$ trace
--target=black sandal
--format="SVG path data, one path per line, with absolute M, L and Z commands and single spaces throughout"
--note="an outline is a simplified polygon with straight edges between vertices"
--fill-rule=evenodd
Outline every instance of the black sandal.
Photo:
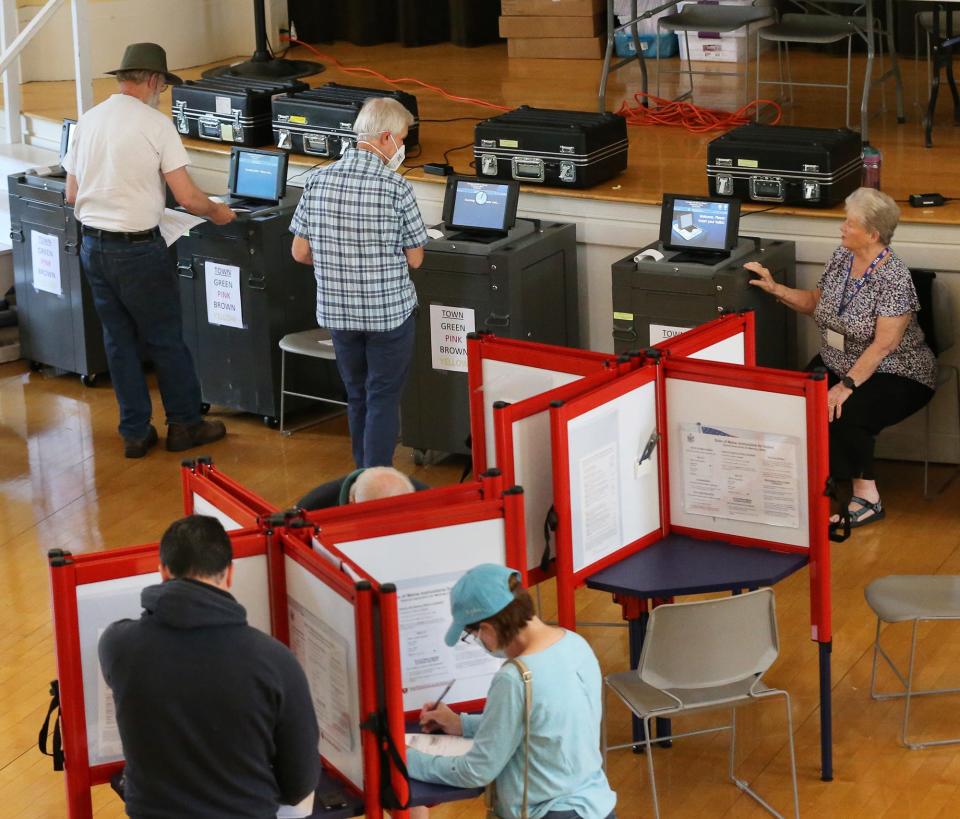
M 885 511 L 882 507 L 882 503 L 879 499 L 876 503 L 871 503 L 860 497 L 856 496 L 852 496 L 849 501 L 856 504 L 860 507 L 858 510 L 849 512 L 851 529 L 861 527 L 882 519 L 885 517 Z M 873 513 L 864 519 L 863 519 L 868 513 Z

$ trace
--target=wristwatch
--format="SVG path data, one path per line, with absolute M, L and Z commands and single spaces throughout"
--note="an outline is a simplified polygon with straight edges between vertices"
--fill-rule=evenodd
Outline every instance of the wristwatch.
M 854 391 L 857 387 L 856 382 L 849 375 L 845 375 L 840 379 L 840 383 L 848 389 Z

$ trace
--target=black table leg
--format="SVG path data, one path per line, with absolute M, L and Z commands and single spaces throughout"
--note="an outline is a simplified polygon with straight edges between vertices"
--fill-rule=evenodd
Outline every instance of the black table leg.
M 831 662 L 832 642 L 819 643 L 820 710 L 821 760 L 821 780 L 828 782 L 833 780 L 832 743 L 832 702 L 831 679 Z
M 945 62 L 945 70 L 946 76 L 953 100 L 954 116 L 954 125 L 960 124 L 960 99 L 954 74 L 953 55 L 953 45 L 957 42 L 956 38 L 950 38 L 943 46 L 946 55 Z
M 936 42 L 933 46 L 933 57 L 932 61 L 933 75 L 931 82 L 930 96 L 926 112 L 923 117 L 925 147 L 932 147 L 932 138 L 933 118 L 936 106 L 940 83 L 940 72 L 942 65 L 942 50 Z

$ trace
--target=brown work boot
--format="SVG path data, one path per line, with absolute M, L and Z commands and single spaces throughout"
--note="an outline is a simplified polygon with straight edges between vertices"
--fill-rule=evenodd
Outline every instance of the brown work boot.
M 225 425 L 220 421 L 213 421 L 203 420 L 194 425 L 174 424 L 169 424 L 166 441 L 166 447 L 168 451 L 177 452 L 214 442 L 222 438 L 226 435 Z
M 126 458 L 142 458 L 158 441 L 158 434 L 156 428 L 152 425 L 150 425 L 146 436 L 138 439 L 130 438 L 124 438 L 124 454 Z

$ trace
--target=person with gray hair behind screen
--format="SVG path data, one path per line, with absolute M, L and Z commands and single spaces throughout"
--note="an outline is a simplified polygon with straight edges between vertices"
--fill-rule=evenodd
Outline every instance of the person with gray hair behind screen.
M 371 98 L 364 104 L 354 124 L 357 147 L 347 147 L 338 161 L 311 174 L 291 223 L 293 257 L 301 263 L 312 264 L 317 282 L 317 323 L 331 332 L 338 369 L 346 389 L 353 455 L 357 468 L 391 465 L 398 432 L 400 398 L 413 352 L 417 296 L 408 270 L 422 265 L 427 233 L 410 183 L 396 172 L 404 159 L 404 140 L 414 117 L 400 104 L 390 98 Z
M 937 362 L 917 322 L 919 302 L 909 269 L 889 246 L 899 219 L 899 209 L 892 197 L 871 188 L 859 188 L 846 198 L 846 217 L 840 226 L 841 246 L 832 254 L 814 290 L 793 289 L 774 281 L 768 269 L 755 261 L 744 266 L 758 277 L 750 282 L 799 313 L 813 316 L 820 333 L 820 351 L 807 368 L 826 367 L 829 385 L 828 402 L 831 477 L 839 481 L 852 481 L 852 495 L 848 509 L 852 528 L 881 520 L 885 515 L 876 484 L 873 459 L 876 435 L 884 428 L 900 422 L 926 405 L 933 397 L 937 382 Z

